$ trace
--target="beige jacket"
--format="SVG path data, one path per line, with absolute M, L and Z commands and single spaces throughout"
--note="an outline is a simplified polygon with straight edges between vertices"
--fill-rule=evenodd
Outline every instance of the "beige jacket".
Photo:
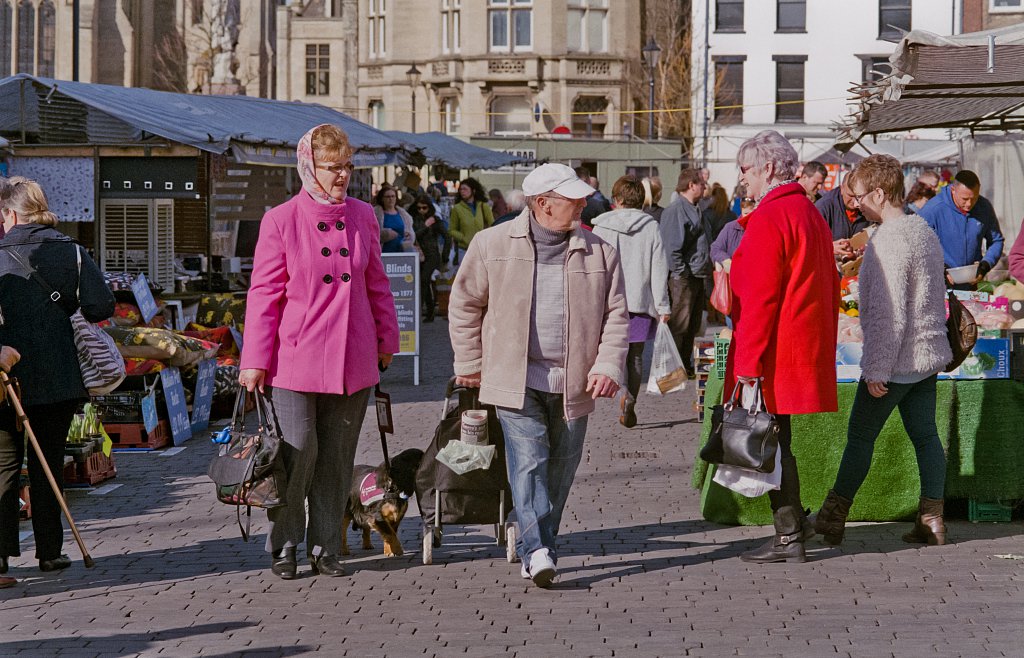
M 529 230 L 530 217 L 528 208 L 512 221 L 481 231 L 472 241 L 452 287 L 448 318 L 455 359 L 454 374 L 463 376 L 481 373 L 480 402 L 515 409 L 523 408 L 524 403 L 535 259 L 535 250 Z M 589 375 L 605 375 L 622 385 L 628 342 L 628 317 L 623 276 L 616 250 L 592 233 L 578 228 L 570 238 L 565 272 L 567 309 L 564 411 L 567 420 L 590 415 L 596 404 L 586 390 Z

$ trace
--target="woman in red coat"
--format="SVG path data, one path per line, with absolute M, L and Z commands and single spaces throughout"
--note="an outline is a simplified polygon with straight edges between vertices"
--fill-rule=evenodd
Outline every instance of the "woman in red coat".
M 835 359 L 839 300 L 839 278 L 834 261 L 831 235 L 825 222 L 794 178 L 799 161 L 796 151 L 780 133 L 767 130 L 746 141 L 738 151 L 738 163 L 748 196 L 758 199 L 756 210 L 739 220 L 745 226 L 744 238 L 733 257 L 730 275 L 734 298 L 731 315 L 735 326 L 729 358 L 725 391 L 732 391 L 736 379 L 750 387 L 761 378 L 766 406 L 780 421 L 781 489 L 769 492 L 776 535 L 761 547 L 740 556 L 747 562 L 805 561 L 803 541 L 814 534 L 806 520 L 800 498 L 797 465 L 791 450 L 790 415 L 837 411 Z

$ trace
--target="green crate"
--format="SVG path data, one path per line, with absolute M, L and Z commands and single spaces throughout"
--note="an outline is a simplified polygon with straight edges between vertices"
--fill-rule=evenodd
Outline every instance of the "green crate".
M 724 339 L 716 337 L 715 342 L 715 369 L 718 379 L 724 380 L 726 372 L 727 361 L 729 349 L 731 341 L 729 338 Z
M 969 501 L 968 515 L 971 522 L 992 522 L 1005 523 L 1011 521 L 1013 506 L 1005 504 L 1001 502 L 982 502 L 972 498 Z

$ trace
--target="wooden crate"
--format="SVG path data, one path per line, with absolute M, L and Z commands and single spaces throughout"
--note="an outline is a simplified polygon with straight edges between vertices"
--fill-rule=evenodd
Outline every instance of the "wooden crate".
M 94 453 L 84 462 L 73 462 L 65 467 L 64 474 L 64 482 L 66 486 L 92 486 L 116 476 L 116 470 L 113 455 L 108 457 L 100 451 Z
M 104 423 L 104 428 L 112 441 L 114 450 L 126 448 L 145 449 L 155 449 L 160 448 L 171 443 L 171 433 L 169 420 L 161 420 L 152 433 L 147 433 L 143 423 L 109 424 Z

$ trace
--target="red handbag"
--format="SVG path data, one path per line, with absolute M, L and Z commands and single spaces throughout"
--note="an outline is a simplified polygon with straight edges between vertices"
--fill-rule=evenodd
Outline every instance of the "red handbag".
M 713 274 L 713 282 L 714 286 L 710 301 L 713 307 L 720 312 L 727 316 L 731 313 L 732 295 L 729 279 L 729 273 L 723 270 L 716 270 Z

